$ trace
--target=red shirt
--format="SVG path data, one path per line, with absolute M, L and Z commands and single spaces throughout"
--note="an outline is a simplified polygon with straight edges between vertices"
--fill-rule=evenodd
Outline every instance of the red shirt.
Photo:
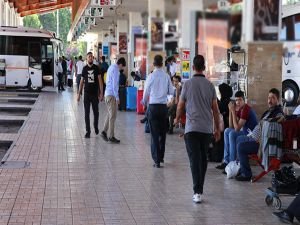
M 249 105 L 246 104 L 236 112 L 236 114 L 239 119 L 243 119 L 247 121 L 249 117 L 250 112 L 250 108 L 251 109 Z

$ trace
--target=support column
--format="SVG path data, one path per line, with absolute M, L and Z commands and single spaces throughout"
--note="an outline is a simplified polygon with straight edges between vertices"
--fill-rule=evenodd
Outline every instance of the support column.
M 127 76 L 129 75 L 128 64 L 129 59 L 128 54 L 128 44 L 129 46 L 128 39 L 128 21 L 126 20 L 117 20 L 117 27 L 116 36 L 117 40 L 118 58 L 123 57 L 125 58 L 126 62 L 126 68 L 124 68 L 124 71 Z
M 248 1 L 243 1 L 243 5 L 242 30 L 242 35 L 241 39 L 242 43 L 252 42 L 253 40 L 253 34 L 254 16 L 254 1 L 252 0 L 246 0 Z M 248 13 L 245 13 L 246 12 Z
M 143 27 L 142 17 L 140 12 L 129 12 L 129 34 L 128 39 L 129 37 L 128 50 L 128 83 L 132 85 L 133 84 L 133 80 L 131 76 L 130 75 L 131 71 L 135 71 L 134 64 L 134 40 L 135 33 L 142 33 Z
M 4 18 L 3 13 L 4 9 L 3 11 L 4 5 L 4 0 L 0 0 L 0 26 L 4 25 L 3 16 Z
M 196 27 L 195 20 L 195 16 L 193 12 L 198 11 L 203 11 L 203 0 L 181 0 L 180 12 L 179 13 L 180 17 L 179 22 L 179 33 L 181 33 L 181 37 L 179 41 L 179 48 L 187 48 L 191 49 L 191 56 L 195 55 L 195 51 L 193 50 L 195 47 L 196 32 L 195 27 Z

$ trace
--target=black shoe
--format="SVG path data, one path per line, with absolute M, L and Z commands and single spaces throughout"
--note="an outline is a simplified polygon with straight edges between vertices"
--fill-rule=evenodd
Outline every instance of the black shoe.
M 95 134 L 98 135 L 99 133 L 99 129 L 97 128 L 95 128 Z
M 141 123 L 145 123 L 147 120 L 146 116 L 145 118 L 144 118 L 141 120 L 140 121 Z
M 160 163 L 164 163 L 164 159 L 162 159 L 161 158 Z
M 108 141 L 108 139 L 107 135 L 105 131 L 102 131 L 101 135 L 103 139 L 103 140 Z
M 90 138 L 90 133 L 88 131 L 85 135 L 85 138 Z
M 225 168 L 222 172 L 222 174 L 227 175 L 227 171 L 226 173 Z
M 110 138 L 109 137 L 109 141 L 116 144 L 120 143 L 120 140 L 119 140 L 114 137 Z
M 227 165 L 227 163 L 223 162 L 223 163 L 215 167 L 217 169 L 224 170 Z
M 250 177 L 246 177 L 241 175 L 239 175 L 234 178 L 238 181 L 251 181 L 251 175 Z
M 284 223 L 287 223 L 292 224 L 293 222 L 293 217 L 291 217 L 286 211 L 282 211 L 280 212 L 273 212 L 273 216 L 274 215 L 279 218 L 280 221 Z
M 169 130 L 168 133 L 170 135 L 172 135 L 173 134 L 173 130 Z
M 160 164 L 158 163 L 154 163 L 153 166 L 155 168 L 160 168 Z
M 62 91 L 65 91 L 65 89 L 62 89 Z

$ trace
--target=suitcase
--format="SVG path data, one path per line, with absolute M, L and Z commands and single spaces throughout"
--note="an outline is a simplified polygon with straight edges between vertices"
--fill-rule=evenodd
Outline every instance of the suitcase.
M 136 110 L 137 93 L 137 88 L 135 87 L 127 87 L 126 90 L 126 108 L 129 110 Z
M 137 108 L 137 114 L 143 114 L 145 113 L 144 108 L 144 107 L 141 102 L 143 98 L 143 90 L 138 90 L 137 93 L 137 104 L 136 102 Z

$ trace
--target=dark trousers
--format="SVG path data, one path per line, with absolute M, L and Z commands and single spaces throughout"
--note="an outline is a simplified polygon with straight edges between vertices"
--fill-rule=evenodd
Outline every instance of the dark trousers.
M 151 136 L 151 151 L 152 157 L 155 163 L 158 164 L 163 161 L 165 152 L 166 133 L 167 131 L 167 106 L 164 104 L 150 104 L 148 109 L 147 112 L 147 117 L 148 119 Z
M 91 96 L 87 94 L 84 94 L 84 100 L 85 116 L 86 132 L 89 133 L 91 132 L 90 123 L 90 105 L 92 105 L 92 108 L 94 116 L 94 126 L 95 130 L 98 130 L 99 112 L 98 104 L 99 104 L 98 96 Z
M 172 132 L 173 130 L 174 118 L 175 120 L 176 116 L 177 105 L 175 104 L 173 105 L 172 106 L 168 108 L 168 117 L 169 131 Z
M 63 74 L 62 73 L 58 73 L 58 90 L 63 90 L 64 89 L 63 82 Z
M 119 106 L 119 110 L 126 110 L 126 87 L 122 86 L 122 88 L 120 85 L 119 90 L 119 98 L 120 102 Z
M 190 162 L 190 166 L 192 174 L 193 182 L 193 189 L 195 194 L 201 194 L 203 193 L 203 189 L 206 171 L 207 169 L 207 151 L 209 147 L 210 137 L 211 139 L 211 134 L 202 133 L 198 132 L 192 132 L 185 134 L 184 138 L 188 155 Z
M 291 203 L 287 209 L 288 210 L 286 210 L 289 215 L 296 217 L 299 222 L 300 220 L 300 195 L 298 195 Z

